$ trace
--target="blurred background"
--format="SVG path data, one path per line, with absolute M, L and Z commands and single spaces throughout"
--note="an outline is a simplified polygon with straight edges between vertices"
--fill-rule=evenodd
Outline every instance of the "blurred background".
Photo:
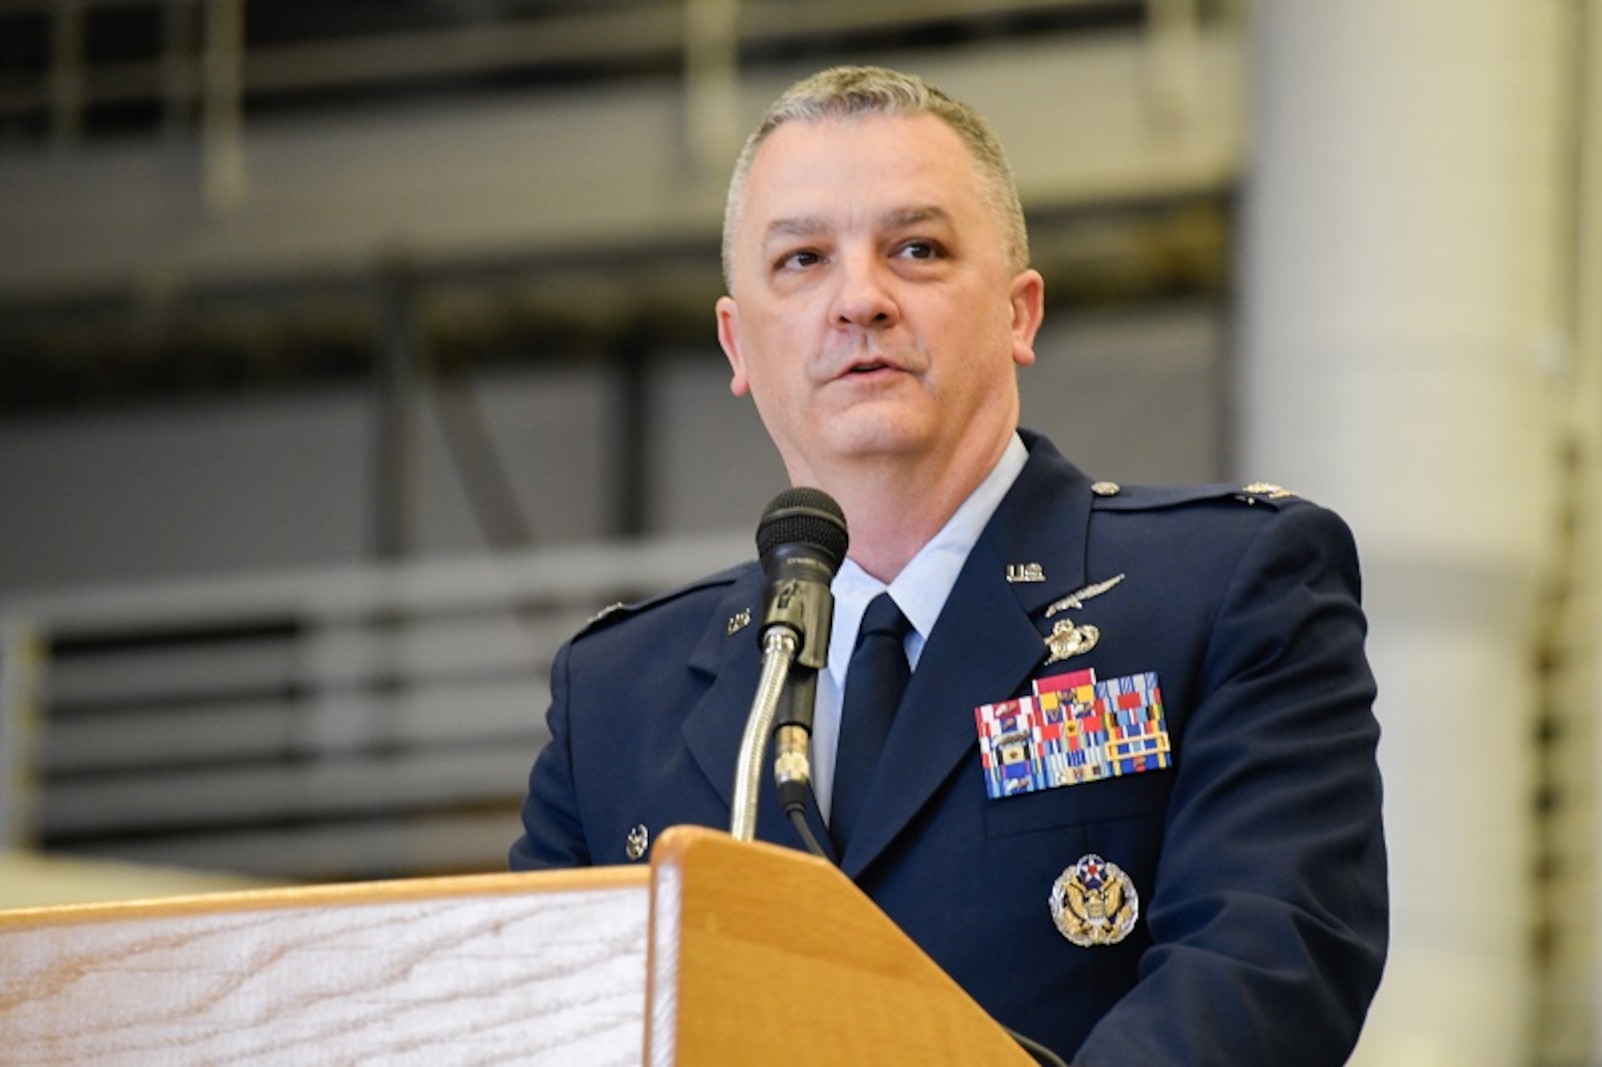
M 1049 301 L 1038 366 L 1023 372 L 1024 424 L 1046 431 L 1091 476 L 1130 482 L 1274 480 L 1343 512 L 1362 546 L 1381 719 L 1394 904 L 1393 957 L 1356 1064 L 1602 1064 L 1595 794 L 1602 386 L 1602 4 L 1595 0 L 880 0 L 0 0 L 0 907 L 279 883 L 501 870 L 542 723 L 551 655 L 595 611 L 751 557 L 756 516 L 786 481 L 752 407 L 730 397 L 713 318 L 723 191 L 740 142 L 764 106 L 794 79 L 835 62 L 880 62 L 921 73 L 990 116 L 1012 155 Z

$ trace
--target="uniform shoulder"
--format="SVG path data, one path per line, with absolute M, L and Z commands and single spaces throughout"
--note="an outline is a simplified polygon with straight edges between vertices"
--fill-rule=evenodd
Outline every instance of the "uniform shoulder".
M 1279 485 L 1265 482 L 1240 483 L 1214 483 L 1179 485 L 1126 485 L 1109 481 L 1098 481 L 1092 484 L 1092 509 L 1098 511 L 1145 511 L 1214 503 L 1230 503 L 1244 507 L 1263 507 L 1278 510 L 1309 502 L 1296 493 Z
M 603 608 L 589 619 L 573 638 L 578 639 L 610 628 L 628 620 L 639 618 L 677 606 L 688 606 L 701 596 L 709 594 L 719 597 L 755 564 L 745 563 L 705 577 L 674 589 L 632 602 L 616 602 Z

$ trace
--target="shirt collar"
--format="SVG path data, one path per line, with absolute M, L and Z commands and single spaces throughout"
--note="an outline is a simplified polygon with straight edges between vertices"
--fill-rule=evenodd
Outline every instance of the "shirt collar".
M 1028 460 L 1028 450 L 1015 432 L 997 463 L 941 529 L 917 553 L 888 586 L 848 560 L 843 563 L 832 584 L 834 607 L 828 669 L 838 682 L 843 682 L 862 616 L 869 601 L 887 588 L 914 628 L 907 641 L 909 661 L 915 669 L 920 653 L 974 545 Z

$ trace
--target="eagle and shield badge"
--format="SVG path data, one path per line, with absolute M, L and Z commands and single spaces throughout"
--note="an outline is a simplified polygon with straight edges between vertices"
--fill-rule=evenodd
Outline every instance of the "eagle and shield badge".
M 1073 944 L 1082 947 L 1117 944 L 1127 936 L 1139 918 L 1139 897 L 1131 879 L 1115 864 L 1107 862 L 1096 854 L 1087 854 L 1062 872 L 1053 884 L 1049 900 L 1052 918 L 1059 931 Z

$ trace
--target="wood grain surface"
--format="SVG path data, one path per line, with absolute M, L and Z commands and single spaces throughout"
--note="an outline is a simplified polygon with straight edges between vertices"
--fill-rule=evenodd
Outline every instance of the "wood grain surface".
M 654 1067 L 710 1067 L 727 1064 L 801 1065 L 838 1064 L 1000 1065 L 1034 1063 L 993 1019 L 852 883 L 825 861 L 777 846 L 741 842 L 715 831 L 683 827 L 664 832 L 653 849 L 652 977 L 647 1006 L 647 1061 Z
M 648 911 L 647 870 L 642 867 L 532 875 L 493 875 L 219 894 L 148 902 L 0 912 L 0 1061 L 20 1064 L 174 1065 L 240 1063 L 327 1064 L 638 1064 L 641 1056 Z

